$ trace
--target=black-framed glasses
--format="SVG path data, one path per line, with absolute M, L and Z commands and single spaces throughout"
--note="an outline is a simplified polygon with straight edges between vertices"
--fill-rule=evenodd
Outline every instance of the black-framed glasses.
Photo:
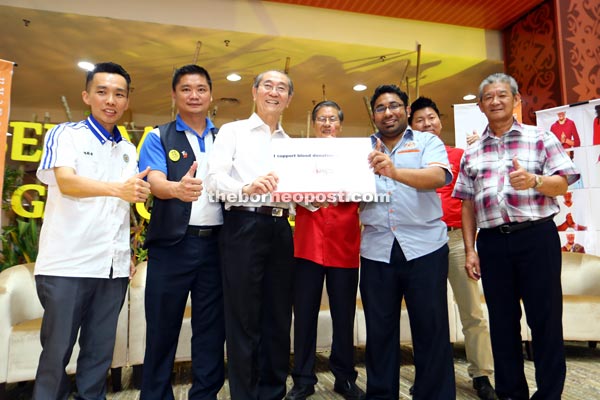
M 404 104 L 396 102 L 392 102 L 387 105 L 388 106 L 382 105 L 380 105 L 376 107 L 375 106 L 374 113 L 379 114 L 385 113 L 388 109 L 391 111 L 395 111 L 399 109 L 404 106 Z

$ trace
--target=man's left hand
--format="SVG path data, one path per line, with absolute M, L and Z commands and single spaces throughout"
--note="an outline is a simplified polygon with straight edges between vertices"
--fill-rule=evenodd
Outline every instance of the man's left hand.
M 533 188 L 535 185 L 535 175 L 528 172 L 519 164 L 517 157 L 513 157 L 513 163 L 514 171 L 509 173 L 509 181 L 512 187 L 516 190 L 527 190 Z

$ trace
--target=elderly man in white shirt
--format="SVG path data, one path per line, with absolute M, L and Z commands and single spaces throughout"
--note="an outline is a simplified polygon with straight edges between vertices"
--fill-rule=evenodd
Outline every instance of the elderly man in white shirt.
M 269 194 L 276 190 L 278 178 L 272 170 L 271 141 L 289 138 L 278 121 L 293 96 L 293 82 L 284 72 L 266 71 L 255 78 L 252 91 L 257 111 L 248 119 L 225 124 L 220 130 L 210 156 L 208 174 L 205 181 L 209 193 L 225 201 L 224 223 L 220 236 L 225 312 L 229 386 L 232 399 L 282 399 L 286 392 L 286 382 L 289 366 L 293 250 L 292 232 L 288 222 L 289 204 L 272 202 Z

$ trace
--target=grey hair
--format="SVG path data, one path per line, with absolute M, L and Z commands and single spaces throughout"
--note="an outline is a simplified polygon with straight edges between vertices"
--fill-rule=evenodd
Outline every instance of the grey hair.
M 502 73 L 494 73 L 483 80 L 479 86 L 479 100 L 482 100 L 483 95 L 483 91 L 486 86 L 495 83 L 506 83 L 510 86 L 513 96 L 518 94 L 518 85 L 516 81 L 512 76 Z
M 290 96 L 292 95 L 294 90 L 293 83 L 291 79 L 288 74 L 283 71 L 279 70 L 269 70 L 261 73 L 256 76 L 254 80 L 253 85 L 254 88 L 258 88 L 262 80 L 264 75 L 269 72 L 277 72 L 282 74 L 287 77 L 288 83 L 288 95 Z

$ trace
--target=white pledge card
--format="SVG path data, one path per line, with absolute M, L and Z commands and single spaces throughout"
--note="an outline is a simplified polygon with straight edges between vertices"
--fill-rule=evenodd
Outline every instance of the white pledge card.
M 295 139 L 272 140 L 272 147 L 274 171 L 278 175 L 279 180 L 275 194 L 293 194 L 298 195 L 331 194 L 350 195 L 356 197 L 372 197 L 376 194 L 375 176 L 369 165 L 368 156 L 372 149 L 371 138 L 299 138 Z

